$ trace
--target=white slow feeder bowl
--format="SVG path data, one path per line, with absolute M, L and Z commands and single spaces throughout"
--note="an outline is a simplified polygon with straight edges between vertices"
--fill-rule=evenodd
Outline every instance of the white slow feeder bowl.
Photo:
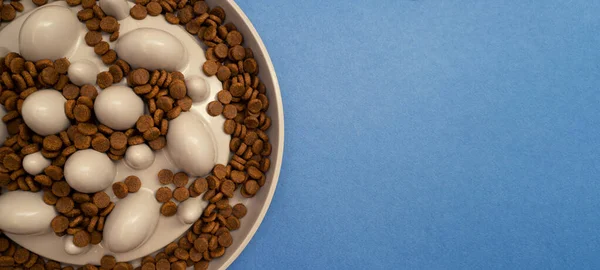
M 210 7 L 221 6 L 226 12 L 226 22 L 232 22 L 244 36 L 244 46 L 252 49 L 260 70 L 259 77 L 266 87 L 270 105 L 267 114 L 272 118 L 272 125 L 267 132 L 272 145 L 271 166 L 266 175 L 266 183 L 254 198 L 243 198 L 236 190 L 236 196 L 229 201 L 233 205 L 240 202 L 245 204 L 248 210 L 247 214 L 241 221 L 241 227 L 231 233 L 234 240 L 232 245 L 226 251 L 225 255 L 210 262 L 210 269 L 226 269 L 239 255 L 250 241 L 258 229 L 268 209 L 274 194 L 281 168 L 284 140 L 284 118 L 280 90 L 275 71 L 268 53 L 261 39 L 249 20 L 237 4 L 231 0 L 206 0 Z M 139 259 L 144 256 L 154 254 L 169 243 L 177 240 L 189 225 L 174 225 L 178 221 L 176 215 L 170 221 L 159 223 L 153 236 L 138 248 L 123 254 L 116 253 L 105 250 L 104 243 L 79 250 L 63 243 L 71 239 L 67 236 L 61 238 L 56 236 L 51 232 L 32 227 L 28 234 L 5 234 L 17 243 L 44 257 L 67 264 L 81 265 L 88 263 L 99 264 L 99 259 L 105 254 L 112 254 L 120 261 L 132 261 L 135 265 L 139 265 Z M 204 61 L 204 47 L 199 47 L 200 41 L 185 31 L 182 26 L 168 24 L 161 16 L 155 17 L 149 16 L 140 22 L 128 17 L 121 22 L 121 35 L 139 27 L 153 27 L 171 33 L 187 46 L 196 43 L 197 48 L 186 51 L 188 59 L 184 66 L 178 68 L 189 78 L 204 76 L 201 71 L 201 65 Z M 212 130 L 213 141 L 217 147 L 216 160 L 220 163 L 226 163 L 229 159 L 230 154 L 224 151 L 222 146 L 228 145 L 229 136 L 225 137 L 222 132 L 223 117 L 206 117 L 206 103 L 216 99 L 216 93 L 221 90 L 220 82 L 214 77 L 206 78 L 209 88 L 204 101 L 195 103 L 192 112 L 202 116 L 205 122 Z M 19 52 L 19 30 L 30 14 L 41 8 L 67 7 L 63 1 L 52 2 L 38 9 L 31 1 L 23 1 L 25 12 L 17 13 L 17 17 L 13 22 L 0 24 L 0 55 L 9 51 Z M 62 55 L 68 57 L 72 64 L 78 61 L 86 65 L 98 67 L 100 72 L 108 69 L 83 41 L 82 35 L 85 31 L 82 23 L 78 22 L 82 27 L 73 27 L 72 32 L 80 32 L 77 41 L 60 41 L 64 48 L 60 50 L 50 51 L 50 55 Z M 156 151 L 156 159 L 153 166 L 179 170 L 180 166 L 174 166 L 165 151 Z M 117 174 L 115 181 L 122 181 L 124 177 L 137 172 L 130 165 L 116 162 Z M 143 192 L 154 192 L 158 186 L 143 186 Z M 169 229 L 170 224 L 177 228 L 169 233 L 164 233 L 158 229 Z M 38 57 L 39 53 L 28 48 L 30 57 Z M 6 130 L 2 125 L 0 135 L 3 141 L 6 135 Z M 115 198 L 111 191 L 106 190 L 114 202 Z M 152 175 L 145 173 L 135 174 L 141 177 Z M 33 208 L 26 211 L 35 211 L 35 204 L 29 204 Z M 74 13 L 81 7 L 70 8 Z M 77 36 L 77 33 L 66 33 L 66 35 Z M 69 22 L 65 19 L 60 19 L 61 23 Z M 2 107 L 0 115 L 6 114 Z M 136 205 L 135 201 L 128 204 Z M 111 49 L 116 44 L 111 43 Z

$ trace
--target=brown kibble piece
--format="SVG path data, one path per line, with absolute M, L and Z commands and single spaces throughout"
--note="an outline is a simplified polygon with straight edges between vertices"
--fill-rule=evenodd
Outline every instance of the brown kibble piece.
M 86 106 L 81 104 L 78 104 L 74 106 L 73 112 L 75 119 L 79 122 L 86 122 L 90 120 L 91 118 L 91 112 L 90 108 Z
M 223 81 L 224 81 L 228 80 L 231 76 L 231 71 L 228 67 L 224 66 L 220 66 L 217 72 L 217 76 L 218 80 Z
M 199 194 L 205 193 L 207 189 L 208 191 L 208 184 L 206 179 L 204 178 L 197 178 L 194 182 L 193 187 L 194 191 Z
M 75 148 L 80 150 L 87 149 L 91 146 L 91 140 L 92 140 L 90 136 L 83 135 L 81 134 L 77 134 L 79 135 L 75 136 L 74 143 Z
M 223 194 L 230 198 L 233 197 L 235 189 L 236 189 L 236 185 L 233 181 L 229 180 L 226 180 L 221 184 L 220 189 Z
M 105 152 L 109 150 L 110 148 L 110 143 L 109 139 L 104 136 L 95 136 L 91 143 L 94 150 L 101 152 Z
M 102 191 L 94 194 L 94 195 L 92 198 L 93 203 L 99 208 L 105 208 L 111 203 L 110 198 L 106 192 Z
M 118 38 L 120 34 L 119 31 L 116 31 L 110 35 L 109 40 L 112 42 L 116 41 Z
M 94 46 L 94 51 L 97 55 L 101 56 L 108 52 L 110 50 L 110 46 L 108 42 L 102 41 L 100 42 Z
M 16 11 L 14 7 L 10 5 L 3 5 L 5 6 L 0 6 L 3 9 L 0 9 L 0 17 L 2 20 L 3 21 L 13 21 L 16 16 Z
M 58 212 L 63 214 L 67 213 L 73 209 L 74 205 L 74 203 L 72 199 L 68 197 L 62 197 L 57 200 L 55 207 Z
M 113 193 L 120 199 L 122 199 L 126 197 L 128 193 L 128 189 L 126 184 L 122 182 L 117 182 L 112 185 Z
M 58 197 L 64 197 L 68 196 L 71 190 L 70 187 L 66 181 L 57 181 L 59 182 L 54 182 L 52 185 L 52 193 Z
M 94 203 L 88 202 L 86 203 L 81 204 L 81 210 L 86 216 L 93 217 L 97 215 L 98 215 L 99 209 Z
M 90 19 L 85 22 L 86 26 L 87 29 L 91 31 L 98 31 L 100 28 L 100 19 L 96 18 L 91 18 L 93 19 Z
M 127 145 L 127 136 L 122 132 L 115 132 L 111 134 L 110 139 L 110 146 L 115 149 L 119 150 L 124 149 Z
M 227 35 L 226 40 L 227 44 L 231 47 L 237 45 L 239 45 L 243 42 L 243 38 L 240 32 L 233 30 L 235 31 L 230 31 Z
M 194 248 L 198 251 L 202 253 L 208 250 L 208 243 L 207 239 L 200 237 L 194 241 Z
M 246 206 L 240 203 L 239 203 L 234 206 L 233 205 L 232 214 L 239 219 L 243 218 L 246 214 L 247 213 L 247 209 Z
M 182 202 L 188 199 L 189 197 L 189 191 L 187 188 L 183 187 L 177 187 L 173 192 L 173 198 L 178 201 L 181 202 Z
M 131 75 L 132 81 L 134 85 L 144 85 L 148 83 L 150 78 L 150 74 L 149 74 L 148 70 L 140 68 L 133 71 Z
M 179 24 L 180 20 L 179 19 L 174 13 L 168 12 L 165 15 L 165 20 L 171 24 Z
M 63 144 L 62 140 L 57 136 L 55 135 L 48 135 L 50 136 L 46 136 L 43 140 L 43 148 L 50 151 L 56 151 L 60 150 Z
M 59 215 L 58 214 L 51 222 L 51 226 L 54 232 L 57 233 L 61 233 L 65 231 L 69 226 L 69 220 L 65 216 Z
M 141 20 L 145 18 L 146 17 L 148 12 L 147 11 L 146 7 L 143 6 L 139 4 L 136 4 L 131 8 L 130 13 L 131 17 L 137 20 Z
M 51 191 L 47 190 L 48 191 L 44 191 L 43 196 L 43 200 L 46 204 L 50 205 L 54 205 L 56 204 L 58 199 Z
M 41 174 L 34 176 L 34 181 L 44 186 L 50 187 L 52 185 L 52 181 L 51 178 L 46 175 L 42 174 Z
M 81 134 L 90 136 L 96 134 L 98 131 L 98 129 L 96 125 L 91 123 L 80 123 L 77 125 L 77 129 Z
M 237 114 L 237 110 L 235 106 L 230 104 L 226 105 L 225 105 L 223 109 L 223 116 L 227 119 L 233 119 L 235 118 Z
M 97 80 L 96 82 L 100 88 L 104 89 L 112 85 L 113 83 L 113 78 L 111 73 L 107 71 L 106 71 L 99 73 L 97 76 Z
M 58 72 L 52 67 L 45 67 L 40 74 L 41 78 L 41 81 L 47 85 L 53 85 L 57 83 L 59 76 Z
M 187 93 L 187 89 L 185 83 L 181 80 L 176 79 L 169 86 L 170 95 L 175 99 L 180 99 L 185 97 Z
M 117 20 L 114 17 L 110 16 L 105 16 L 105 17 L 101 19 L 100 26 L 101 30 L 108 33 L 112 33 L 118 30 L 119 28 L 119 24 Z
M 160 136 L 160 130 L 156 127 L 151 127 L 151 128 L 147 130 L 147 131 L 143 133 L 143 138 L 148 141 L 154 140 Z
M 138 191 L 141 187 L 142 184 L 140 178 L 134 175 L 130 175 L 132 176 L 128 176 L 124 181 L 125 185 L 126 185 L 129 192 L 130 193 L 134 193 Z
M 124 75 L 122 68 L 115 64 L 109 67 L 109 72 L 113 77 L 113 83 L 117 83 L 121 81 L 123 79 Z
M 138 120 L 136 123 L 136 127 L 139 132 L 145 132 L 149 129 L 154 126 L 154 122 L 151 116 L 149 115 L 142 115 Z
M 235 97 L 240 97 L 244 95 L 246 91 L 246 88 L 245 88 L 243 83 L 241 83 L 237 82 L 239 83 L 234 83 L 230 86 L 229 90 L 232 96 Z
M 66 58 L 61 58 L 54 61 L 54 67 L 58 73 L 62 74 L 66 74 L 70 65 L 70 61 Z
M 233 241 L 233 240 L 230 233 L 228 232 L 226 232 L 218 236 L 218 244 L 226 248 L 232 245 Z
M 161 14 L 162 13 L 162 9 L 161 5 L 157 2 L 151 2 L 146 5 L 147 13 L 151 16 L 157 16 Z
M 208 76 L 212 76 L 216 74 L 217 74 L 220 64 L 217 62 L 213 60 L 207 60 L 203 65 L 203 72 Z
M 177 105 L 180 106 L 183 111 L 189 111 L 191 108 L 193 104 L 193 103 L 192 99 L 188 96 L 186 96 L 181 99 L 177 100 Z
M 207 109 L 208 114 L 212 116 L 216 116 L 220 115 L 223 111 L 223 106 L 220 102 L 216 101 L 212 101 L 208 104 Z
M 75 99 L 79 96 L 80 90 L 78 86 L 71 84 L 69 84 L 65 86 L 62 91 L 64 97 L 67 99 L 71 100 Z
M 106 255 L 101 258 L 100 265 L 102 267 L 105 269 L 112 269 L 116 266 L 117 262 L 114 256 L 108 255 Z
M 86 44 L 89 46 L 94 46 L 101 42 L 102 40 L 102 35 L 100 32 L 96 31 L 90 31 L 86 34 L 85 38 Z
M 230 135 L 234 133 L 236 126 L 237 125 L 234 120 L 229 119 L 225 121 L 224 126 L 224 131 L 226 134 L 230 134 Z
M 188 183 L 189 179 L 188 175 L 184 172 L 179 172 L 173 175 L 173 183 L 174 183 L 176 187 L 185 187 Z
M 170 201 L 166 202 L 161 206 L 161 214 L 164 216 L 169 217 L 175 215 L 177 212 L 177 206 L 174 202 Z
M 244 183 L 244 189 L 247 194 L 252 195 L 256 194 L 260 188 L 260 187 L 256 181 L 254 180 L 249 180 Z
M 232 96 L 230 92 L 226 90 L 222 90 L 217 93 L 217 97 L 218 101 L 222 103 L 223 104 L 227 104 L 231 103 L 232 99 Z
M 85 247 L 89 245 L 91 240 L 91 236 L 90 235 L 87 231 L 81 230 L 74 234 L 73 241 L 74 245 L 78 247 Z
M 155 150 L 159 150 L 165 147 L 166 145 L 166 138 L 163 136 L 159 136 L 157 139 L 147 142 L 151 149 Z
M 116 51 L 111 49 L 103 55 L 101 57 L 102 62 L 107 65 L 113 64 L 117 59 L 117 56 Z
M 168 201 L 173 197 L 173 193 L 170 188 L 166 187 L 162 187 L 156 190 L 155 196 L 158 202 L 164 203 Z

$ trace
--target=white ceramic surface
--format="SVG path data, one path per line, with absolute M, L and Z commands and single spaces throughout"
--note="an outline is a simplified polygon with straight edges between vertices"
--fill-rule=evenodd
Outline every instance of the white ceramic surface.
M 125 160 L 128 166 L 134 169 L 138 170 L 142 170 L 147 168 L 151 166 L 155 159 L 155 155 L 152 149 L 146 144 L 138 144 L 140 145 L 129 146 L 125 154 Z
M 181 42 L 174 36 L 168 32 L 160 29 L 152 28 L 138 28 L 124 35 L 121 35 L 117 42 L 115 50 L 120 57 L 127 62 L 134 68 L 145 68 L 151 70 L 161 69 L 170 70 L 180 70 L 185 66 L 187 53 L 185 48 Z
M 55 134 L 66 129 L 70 126 L 70 122 L 65 113 L 64 106 L 66 100 L 61 93 L 55 90 L 46 89 L 34 92 L 23 102 L 22 113 L 23 119 L 29 128 L 38 134 L 45 136 Z
M 273 149 L 271 170 L 267 174 L 267 183 L 253 199 L 242 198 L 237 192 L 235 197 L 229 201 L 234 204 L 242 201 L 248 208 L 248 214 L 242 221 L 241 228 L 233 232 L 234 242 L 224 256 L 211 262 L 210 269 L 224 269 L 228 267 L 248 243 L 258 228 L 268 208 L 275 190 L 279 174 L 283 150 L 283 114 L 278 84 L 272 64 L 263 43 L 245 15 L 233 1 L 223 1 L 207 0 L 211 6 L 220 5 L 227 13 L 227 21 L 233 22 L 244 35 L 244 45 L 251 47 L 261 70 L 260 78 L 266 86 L 271 105 L 268 113 L 272 118 L 272 127 L 268 132 Z M 222 130 L 224 117 L 209 117 L 206 112 L 206 104 L 215 99 L 217 93 L 221 88 L 220 82 L 214 77 L 207 78 L 201 71 L 202 64 L 205 60 L 203 49 L 197 39 L 186 32 L 181 26 L 167 24 L 161 16 L 138 21 L 128 17 L 121 20 L 121 36 L 119 44 L 127 33 L 140 28 L 158 28 L 168 33 L 177 39 L 185 49 L 184 60 L 171 61 L 168 65 L 178 65 L 180 71 L 188 78 L 196 76 L 204 79 L 208 85 L 206 98 L 199 94 L 194 100 L 194 104 L 190 113 L 195 115 L 203 125 L 207 126 L 216 145 L 215 158 L 217 163 L 226 164 L 229 158 L 229 137 Z M 177 238 L 190 227 L 189 222 L 205 207 L 205 203 L 198 205 L 190 201 L 181 205 L 182 211 L 176 216 L 168 218 L 160 217 L 153 234 L 138 247 L 131 251 L 114 254 L 119 261 L 133 260 L 156 251 Z M 25 247 L 41 255 L 72 264 L 98 263 L 102 255 L 112 253 L 103 244 L 94 246 L 78 255 L 69 254 L 75 252 L 64 244 L 64 238 L 55 237 L 54 233 L 50 232 L 34 236 L 11 234 L 6 234 Z M 168 148 L 157 152 L 153 163 L 148 168 L 136 170 L 124 160 L 117 163 L 117 172 L 113 181 L 121 181 L 128 175 L 138 175 L 142 180 L 143 188 L 153 191 L 159 187 L 155 177 L 160 169 L 167 168 L 175 171 L 179 170 L 168 153 Z M 0 47 L 4 47 L 11 51 L 19 51 L 19 42 L 14 37 L 18 34 L 19 29 L 34 7 L 29 1 L 24 1 L 26 9 L 13 23 L 0 25 Z M 71 64 L 81 60 L 88 60 L 97 66 L 100 71 L 108 70 L 88 46 L 82 41 L 85 31 L 81 30 L 78 35 L 74 50 L 67 53 Z M 121 203 L 108 187 L 106 191 L 117 205 Z M 53 2 L 47 6 L 58 6 L 67 7 L 64 2 Z M 74 15 L 81 8 L 69 8 Z M 131 42 L 132 47 L 140 44 Z M 66 248 L 57 249 L 58 245 Z
M 106 154 L 90 149 L 80 150 L 69 156 L 64 167 L 64 177 L 68 184 L 74 189 L 80 192 L 87 193 L 95 193 L 107 189 L 113 182 L 116 172 L 116 167 Z
M 96 81 L 97 75 L 100 72 L 98 66 L 91 61 L 86 59 L 82 59 L 75 62 L 71 63 L 68 70 L 68 76 L 71 82 L 76 85 L 81 86 L 87 84 L 94 85 Z
M 45 204 L 42 199 L 42 193 L 35 193 L 23 191 L 15 191 L 0 195 L 0 218 L 0 226 L 5 233 L 9 233 L 21 235 L 34 235 L 46 232 L 50 230 L 50 221 L 56 216 L 56 212 L 53 207 Z
M 130 87 L 121 85 L 114 85 L 116 86 L 111 86 L 101 91 L 94 102 L 94 112 L 99 122 L 115 130 L 125 130 L 133 127 L 140 116 L 144 114 L 144 110 L 145 106 L 143 100 L 137 95 L 133 91 Z
M 51 161 L 50 160 L 45 158 L 41 153 L 42 152 L 35 152 L 24 157 L 22 162 L 24 170 L 28 173 L 32 175 L 36 175 L 42 173 L 46 167 L 50 166 L 51 165 Z

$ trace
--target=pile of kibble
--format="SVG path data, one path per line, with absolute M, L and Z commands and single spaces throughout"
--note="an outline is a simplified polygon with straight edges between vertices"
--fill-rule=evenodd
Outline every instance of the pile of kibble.
M 0 59 L 0 102 L 8 112 L 3 118 L 10 136 L 0 149 L 0 186 L 9 191 L 20 190 L 44 193 L 44 201 L 54 206 L 60 214 L 50 224 L 58 236 L 69 234 L 74 235 L 74 244 L 81 247 L 101 243 L 105 219 L 116 205 L 105 192 L 90 194 L 75 192 L 64 179 L 62 169 L 68 156 L 78 150 L 91 148 L 106 153 L 113 160 L 121 160 L 128 146 L 146 143 L 155 151 L 166 146 L 165 136 L 168 130 L 168 121 L 191 108 L 192 101 L 187 94 L 183 74 L 176 71 L 131 69 L 103 39 L 104 32 L 111 42 L 118 39 L 120 26 L 116 18 L 105 15 L 95 0 L 66 0 L 69 5 L 83 8 L 77 15 L 89 30 L 84 40 L 110 69 L 97 75 L 97 85 L 102 89 L 127 79 L 127 83 L 147 104 L 150 114 L 141 116 L 133 129 L 117 132 L 95 121 L 93 110 L 97 91 L 94 85 L 77 86 L 70 83 L 66 74 L 69 66 L 68 59 L 44 60 L 33 63 L 24 59 L 14 52 Z M 163 186 L 156 191 L 156 200 L 162 203 L 161 215 L 172 216 L 177 213 L 177 205 L 173 200 L 182 202 L 191 197 L 200 196 L 209 203 L 202 215 L 184 235 L 154 256 L 145 256 L 137 269 L 184 269 L 192 265 L 196 269 L 207 269 L 210 260 L 223 256 L 226 250 L 233 242 L 230 232 L 240 227 L 240 219 L 246 215 L 247 209 L 243 204 L 230 205 L 229 201 L 237 189 L 243 197 L 253 197 L 265 183 L 270 164 L 271 144 L 265 131 L 271 126 L 271 118 L 265 114 L 270 105 L 265 86 L 258 77 L 258 66 L 251 49 L 243 46 L 243 36 L 232 23 L 225 23 L 225 11 L 220 7 L 210 8 L 203 0 L 138 0 L 129 13 L 134 19 L 143 20 L 147 15 L 156 16 L 163 14 L 169 23 L 182 25 L 190 34 L 198 37 L 206 47 L 206 61 L 202 68 L 206 75 L 218 77 L 224 87 L 206 109 L 211 116 L 223 115 L 226 119 L 223 130 L 232 136 L 230 143 L 232 157 L 227 165 L 217 164 L 208 176 L 192 180 L 184 173 L 161 170 L 153 181 L 159 181 Z M 62 92 L 66 99 L 65 112 L 72 122 L 72 126 L 56 135 L 40 136 L 31 131 L 23 122 L 20 112 L 24 99 L 34 91 L 51 87 Z M 0 235 L 0 269 L 75 269 L 72 267 L 62 267 L 58 262 L 44 259 Z M 53 162 L 42 174 L 33 176 L 26 173 L 21 164 L 23 156 L 39 151 Z M 142 182 L 137 176 L 130 176 L 111 186 L 118 199 L 140 190 Z M 103 256 L 100 269 L 134 269 L 129 262 L 117 262 L 113 256 Z M 19 11 L 20 3 L 11 1 L 12 11 L 3 4 L 0 13 L 3 21 L 14 20 L 14 10 Z M 77 269 L 98 269 L 97 265 L 85 265 Z M 46 4 L 46 0 L 33 0 L 38 5 Z M 171 190 L 168 184 L 174 184 L 176 188 Z

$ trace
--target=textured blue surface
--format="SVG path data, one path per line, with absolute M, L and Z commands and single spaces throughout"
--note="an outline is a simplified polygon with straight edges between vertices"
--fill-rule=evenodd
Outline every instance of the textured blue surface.
M 257 234 L 231 269 L 600 269 L 600 185 L 598 179 L 600 159 L 600 49 L 600 1 L 579 0 L 563 1 L 450 1 L 432 0 L 410 1 L 387 0 L 362 1 L 314 0 L 292 1 L 237 0 L 255 25 L 269 50 L 280 80 L 286 119 L 286 146 L 280 183 L 271 208 Z

